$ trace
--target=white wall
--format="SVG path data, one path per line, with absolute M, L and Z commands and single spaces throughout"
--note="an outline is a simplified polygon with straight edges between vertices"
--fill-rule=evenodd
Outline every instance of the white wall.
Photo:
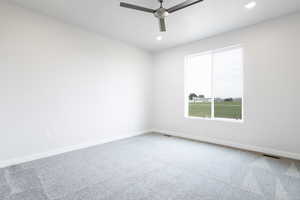
M 37 154 L 41 155 L 45 152 L 54 152 L 74 145 L 89 144 L 120 138 L 139 133 L 150 128 L 149 119 L 150 115 L 149 111 L 151 86 L 150 82 L 152 62 L 152 56 L 148 53 L 133 47 L 105 38 L 93 33 L 87 32 L 73 26 L 64 24 L 46 16 L 38 15 L 32 12 L 0 2 L 0 143 L 0 164 L 4 165 L 32 158 Z
M 300 99 L 299 90 L 300 80 L 299 76 L 300 68 L 300 13 L 256 25 L 245 29 L 223 34 L 186 45 L 159 52 L 155 55 L 154 88 L 154 108 L 153 125 L 155 130 L 181 136 L 244 148 L 292 157 L 300 158 L 300 122 L 299 118 L 300 110 Z M 237 123 L 184 118 L 184 56 L 209 50 L 229 46 L 242 43 L 244 50 L 244 107 L 245 115 L 243 124 Z

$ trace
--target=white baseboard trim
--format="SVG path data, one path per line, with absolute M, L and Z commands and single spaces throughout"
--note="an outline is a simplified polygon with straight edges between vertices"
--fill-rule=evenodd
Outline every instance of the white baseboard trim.
M 152 132 L 153 132 L 170 135 L 183 138 L 195 140 L 202 142 L 210 143 L 220 145 L 236 148 L 244 150 L 256 152 L 260 153 L 265 154 L 282 157 L 285 158 L 289 158 L 293 159 L 300 160 L 300 154 L 285 151 L 277 150 L 275 149 L 262 147 L 236 143 L 230 141 L 213 138 L 197 136 L 197 137 L 189 135 L 189 134 L 172 131 L 161 130 L 153 129 Z
M 145 130 L 143 131 L 142 131 L 126 134 L 116 136 L 108 138 L 103 139 L 98 141 L 93 141 L 81 144 L 69 146 L 62 148 L 52 150 L 47 152 L 35 154 L 23 157 L 11 159 L 9 160 L 0 161 L 0 168 L 3 168 L 32 161 L 40 159 L 57 155 L 69 152 L 86 148 L 103 144 L 118 140 L 119 140 L 136 136 L 152 132 L 152 130 Z

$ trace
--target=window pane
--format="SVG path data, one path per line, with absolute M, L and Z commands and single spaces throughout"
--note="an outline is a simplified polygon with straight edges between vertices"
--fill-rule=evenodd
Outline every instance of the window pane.
M 214 78 L 213 87 L 214 95 L 215 99 L 214 104 L 214 116 L 217 118 L 221 118 L 242 119 L 242 57 L 242 48 L 236 49 L 215 53 L 213 56 L 213 74 Z
M 190 57 L 189 62 L 186 69 L 186 74 L 187 96 L 189 104 L 188 107 L 188 115 L 195 117 L 211 117 L 211 60 L 211 54 L 205 54 L 207 55 L 195 56 Z

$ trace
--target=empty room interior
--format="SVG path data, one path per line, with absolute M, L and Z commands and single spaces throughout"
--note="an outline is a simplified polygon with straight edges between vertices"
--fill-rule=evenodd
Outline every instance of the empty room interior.
M 81 0 L 0 0 L 0 200 L 300 200 L 300 0 Z

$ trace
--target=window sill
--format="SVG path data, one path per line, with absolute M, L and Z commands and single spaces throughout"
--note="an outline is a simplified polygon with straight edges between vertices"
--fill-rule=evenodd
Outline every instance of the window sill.
M 240 123 L 244 123 L 244 122 L 243 118 L 242 120 L 231 119 L 225 118 L 211 118 L 199 117 L 185 116 L 185 118 L 190 119 L 197 120 L 201 120 L 216 121 L 222 121 L 227 122 Z

